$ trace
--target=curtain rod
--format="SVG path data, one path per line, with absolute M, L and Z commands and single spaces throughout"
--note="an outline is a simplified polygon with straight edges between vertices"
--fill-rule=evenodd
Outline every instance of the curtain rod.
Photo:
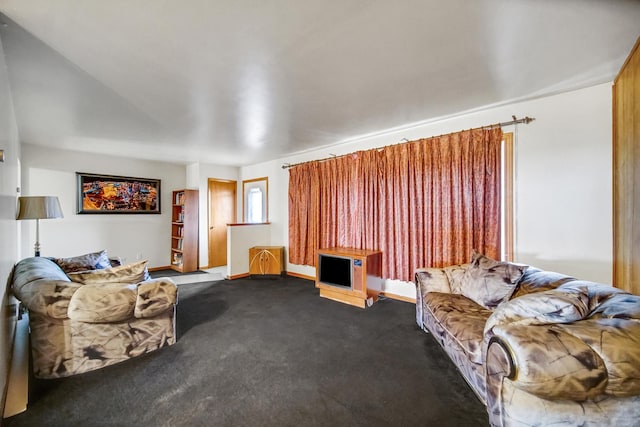
M 528 124 L 536 119 L 526 116 L 521 119 L 517 119 L 514 114 L 511 121 L 509 121 L 488 125 L 482 126 L 477 128 L 473 128 L 470 130 L 484 129 L 488 129 L 486 130 L 502 127 L 519 124 Z M 353 153 L 348 154 L 340 155 L 331 155 L 332 157 L 323 158 L 309 161 L 296 163 L 292 164 L 286 163 L 282 165 L 282 169 L 287 169 L 303 164 L 316 161 L 319 162 L 329 160 L 346 156 Z M 401 139 L 407 143 L 411 142 L 405 138 Z

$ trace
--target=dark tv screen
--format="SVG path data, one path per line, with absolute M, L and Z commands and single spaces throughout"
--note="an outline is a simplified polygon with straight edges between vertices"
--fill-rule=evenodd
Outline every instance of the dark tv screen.
M 321 254 L 319 258 L 320 269 L 319 274 L 320 282 L 327 284 L 351 288 L 351 259 L 349 258 L 339 257 Z

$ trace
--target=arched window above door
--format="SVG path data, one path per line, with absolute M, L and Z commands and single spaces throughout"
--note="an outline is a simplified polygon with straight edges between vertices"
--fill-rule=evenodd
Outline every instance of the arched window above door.
M 268 222 L 268 177 L 243 180 L 243 221 L 247 223 L 264 223 Z

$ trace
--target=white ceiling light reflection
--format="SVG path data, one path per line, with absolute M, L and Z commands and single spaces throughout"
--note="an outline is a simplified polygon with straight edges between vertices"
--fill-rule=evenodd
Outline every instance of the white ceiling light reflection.
M 239 92 L 242 96 L 239 100 L 238 115 L 238 126 L 242 144 L 254 148 L 261 148 L 266 142 L 265 136 L 270 123 L 269 112 L 270 101 L 267 86 L 266 88 L 267 79 L 261 64 L 255 63 L 251 63 L 245 70 L 242 77 L 239 81 Z

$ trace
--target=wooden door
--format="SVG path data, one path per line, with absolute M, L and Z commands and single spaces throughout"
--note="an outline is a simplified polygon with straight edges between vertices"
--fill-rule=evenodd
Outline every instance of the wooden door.
M 614 82 L 613 91 L 613 284 L 622 289 L 640 295 L 640 184 L 640 125 L 640 46 L 640 37 Z
M 209 179 L 208 185 L 209 205 L 208 234 L 208 268 L 223 266 L 227 265 L 227 224 L 236 222 L 236 181 Z

